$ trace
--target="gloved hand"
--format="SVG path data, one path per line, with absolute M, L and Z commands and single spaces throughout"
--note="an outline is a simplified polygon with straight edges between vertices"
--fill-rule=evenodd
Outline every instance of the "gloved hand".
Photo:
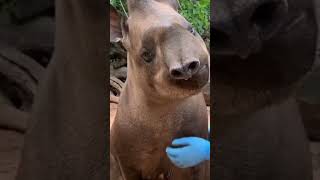
M 207 140 L 202 138 L 194 137 L 183 137 L 185 138 L 176 139 L 172 142 L 172 146 L 181 146 L 179 147 L 167 147 L 166 150 L 167 155 L 173 164 L 175 164 L 177 167 L 184 168 L 192 167 L 199 164 L 200 163 L 205 160 L 210 160 L 210 142 Z

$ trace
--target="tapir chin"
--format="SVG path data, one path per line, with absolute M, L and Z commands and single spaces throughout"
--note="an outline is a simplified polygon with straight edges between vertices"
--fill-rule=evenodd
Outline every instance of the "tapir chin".
M 121 95 L 118 110 L 110 133 L 111 153 L 120 169 L 124 179 L 129 180 L 152 179 L 191 180 L 209 180 L 209 161 L 192 168 L 181 169 L 174 166 L 167 157 L 165 150 L 175 138 L 193 136 L 208 138 L 208 120 L 206 106 L 201 90 L 209 80 L 209 54 L 203 40 L 186 19 L 177 12 L 177 2 L 166 0 L 144 0 L 134 1 L 128 0 L 129 17 L 125 21 L 122 17 L 122 24 L 118 15 L 111 6 L 111 40 L 121 40 L 127 51 L 128 69 L 127 79 Z M 116 179 L 115 173 L 111 172 L 111 179 Z

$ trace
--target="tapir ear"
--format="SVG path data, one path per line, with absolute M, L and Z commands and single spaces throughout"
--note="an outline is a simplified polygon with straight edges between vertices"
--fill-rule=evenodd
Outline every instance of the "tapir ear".
M 116 10 L 113 6 L 109 5 L 110 11 L 110 42 L 117 42 L 121 40 L 122 38 L 121 21 L 121 16 Z
M 175 9 L 177 12 L 179 8 L 179 4 L 177 0 L 155 0 L 162 3 L 165 3 L 169 5 L 174 9 Z
M 129 48 L 130 44 L 129 35 L 128 37 L 129 33 L 129 27 L 127 22 L 127 18 L 126 17 L 122 17 L 121 22 L 122 38 L 122 44 L 126 49 L 127 51 Z
M 127 49 L 129 45 L 129 41 L 128 34 L 129 30 L 126 17 L 120 15 L 114 7 L 110 5 L 110 42 L 117 42 L 122 41 L 122 43 L 126 49 Z

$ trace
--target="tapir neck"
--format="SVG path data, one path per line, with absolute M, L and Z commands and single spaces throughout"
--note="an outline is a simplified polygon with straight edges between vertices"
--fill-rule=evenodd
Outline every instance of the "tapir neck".
M 299 172 L 303 172 L 310 167 L 309 159 L 304 157 L 309 155 L 308 144 L 306 140 L 306 136 L 298 109 L 297 102 L 293 99 L 288 99 L 278 104 L 263 108 L 253 113 L 240 116 L 221 119 L 216 117 L 213 128 L 213 138 L 216 144 L 215 148 L 214 159 L 216 166 L 213 168 L 223 166 L 226 170 L 230 170 L 230 177 L 233 177 L 231 170 L 236 170 L 243 174 L 236 176 L 240 179 L 249 179 L 253 177 L 261 180 L 256 175 L 260 175 L 259 177 L 268 177 L 268 179 L 277 179 L 279 170 L 283 170 L 294 169 Z M 224 179 L 228 173 L 214 169 L 215 173 L 213 178 Z M 293 163 L 292 165 L 292 159 L 299 163 Z M 304 179 L 304 176 L 296 179 Z M 299 162 L 303 165 L 300 168 Z M 302 167 L 306 169 L 301 170 Z
M 238 115 L 225 117 L 223 119 L 227 121 L 228 120 L 242 120 L 249 119 L 253 117 L 258 117 L 260 116 L 269 117 L 275 118 L 279 116 L 272 116 L 276 114 L 279 115 L 283 114 L 282 113 L 286 114 L 288 112 L 298 112 L 298 108 L 295 99 L 291 98 L 287 98 L 283 100 L 282 101 L 275 104 L 271 104 L 267 106 L 265 106 L 252 112 L 245 114 Z
M 106 25 L 105 23 L 106 11 L 106 7 L 101 7 L 101 1 L 95 1 L 57 0 L 56 3 L 56 9 L 61 10 L 56 13 L 56 28 L 55 51 L 57 61 L 63 61 L 64 65 L 72 66 L 74 70 L 78 68 L 84 68 L 88 70 L 93 67 L 97 67 L 103 63 L 94 59 L 95 57 L 105 52 L 101 52 L 102 49 L 106 52 L 106 48 L 102 48 L 107 46 L 103 43 L 108 41 L 106 33 L 106 28 L 101 28 Z
M 134 76 L 130 76 L 130 74 L 128 74 L 128 79 L 127 77 L 125 88 L 124 86 L 123 94 L 126 94 L 126 98 L 127 96 L 129 101 L 135 104 L 143 104 L 149 107 L 150 108 L 157 108 L 164 107 L 177 106 L 183 102 L 188 100 L 188 98 L 182 99 L 172 99 L 161 97 L 162 96 L 156 94 L 156 92 L 152 92 L 152 91 L 142 86 L 143 83 L 138 83 Z
M 106 26 L 107 18 L 106 14 L 107 4 L 102 0 L 55 0 L 56 17 L 55 50 L 54 55 L 48 67 L 46 76 L 43 80 L 36 97 L 31 118 L 33 121 L 33 127 L 29 129 L 25 141 L 21 163 L 17 175 L 17 180 L 22 180 L 45 179 L 49 180 L 60 179 L 103 179 L 107 177 L 107 142 L 108 138 L 106 133 L 109 126 L 105 120 L 107 116 L 106 68 L 106 46 L 108 42 Z

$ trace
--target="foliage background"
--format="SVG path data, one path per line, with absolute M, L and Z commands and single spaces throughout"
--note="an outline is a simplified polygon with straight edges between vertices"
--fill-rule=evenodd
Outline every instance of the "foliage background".
M 207 45 L 207 47 L 209 47 L 210 35 L 210 4 L 210 0 L 178 0 L 180 7 L 179 12 L 190 22 L 205 41 Z M 118 11 L 124 15 L 125 15 L 127 11 L 126 0 L 110 0 L 110 4 L 114 6 Z

